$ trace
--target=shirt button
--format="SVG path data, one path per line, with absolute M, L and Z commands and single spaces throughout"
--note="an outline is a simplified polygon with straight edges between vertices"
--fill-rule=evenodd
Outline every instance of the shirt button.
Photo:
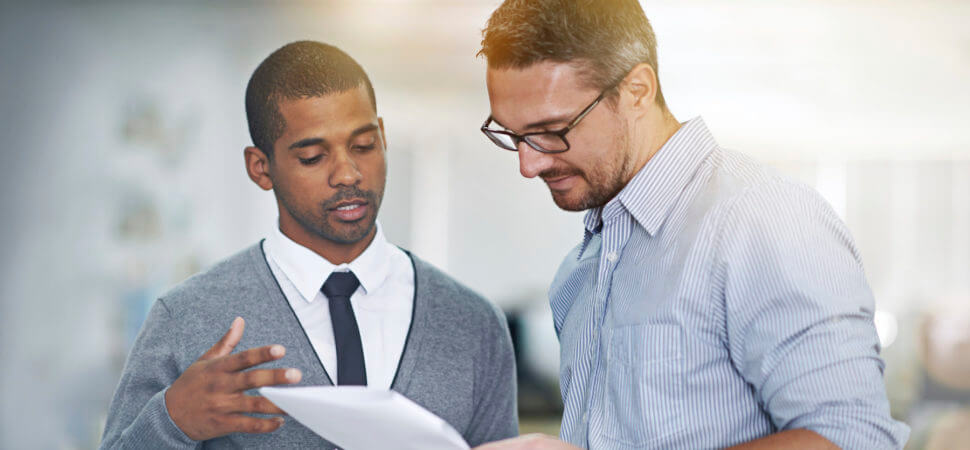
M 606 257 L 607 257 L 607 260 L 612 263 L 616 261 L 618 258 L 618 254 L 615 252 L 609 252 Z
M 584 423 L 588 422 L 588 413 L 584 412 L 582 416 L 582 419 Z

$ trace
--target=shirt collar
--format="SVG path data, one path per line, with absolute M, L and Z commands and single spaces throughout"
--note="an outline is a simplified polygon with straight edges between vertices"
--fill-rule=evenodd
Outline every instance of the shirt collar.
M 381 225 L 376 223 L 377 230 L 372 241 L 364 251 L 350 263 L 335 265 L 311 250 L 295 242 L 281 232 L 278 226 L 267 240 L 268 252 L 284 274 L 293 284 L 307 302 L 312 302 L 325 281 L 335 271 L 352 271 L 359 281 L 365 293 L 370 293 L 379 288 L 388 277 L 390 269 L 389 257 L 390 253 L 389 244 L 384 236 Z
M 683 192 L 700 165 L 718 145 L 701 117 L 697 117 L 685 123 L 656 153 L 620 192 L 617 196 L 605 205 L 590 209 L 584 219 L 586 234 L 580 255 L 591 235 L 599 232 L 604 222 L 609 222 L 626 210 L 652 237 L 656 234 L 668 216 L 679 195 Z

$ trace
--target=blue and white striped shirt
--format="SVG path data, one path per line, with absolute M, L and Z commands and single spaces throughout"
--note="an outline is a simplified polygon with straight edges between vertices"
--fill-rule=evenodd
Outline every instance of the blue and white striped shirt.
M 813 189 L 781 178 L 739 154 L 719 148 L 700 117 L 684 124 L 610 203 L 587 212 L 585 240 L 565 258 L 550 289 L 550 302 L 561 347 L 561 386 L 565 408 L 560 438 L 576 445 L 592 448 L 716 448 L 742 443 L 782 430 L 805 428 L 816 432 L 843 448 L 902 448 L 910 430 L 891 418 L 883 378 L 883 363 L 873 321 L 874 300 L 864 276 L 861 258 L 847 229 L 828 204 Z

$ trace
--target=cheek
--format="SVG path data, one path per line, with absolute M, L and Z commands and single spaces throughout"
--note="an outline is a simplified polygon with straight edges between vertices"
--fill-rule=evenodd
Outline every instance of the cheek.
M 287 167 L 280 167 L 274 177 L 274 187 L 293 201 L 301 203 L 312 203 L 333 194 L 329 184 L 329 171 L 321 165 L 311 166 L 302 166 L 298 162 Z
M 386 178 L 387 167 L 386 160 L 383 151 L 370 154 L 360 160 L 359 169 L 364 176 L 365 182 L 367 185 L 376 187 L 383 186 Z
M 602 147 L 598 147 L 596 143 L 590 142 L 578 143 L 567 152 L 560 157 L 560 165 L 583 172 L 587 178 L 601 170 L 601 166 L 605 161 L 602 152 Z
M 620 163 L 623 159 L 626 151 L 622 134 L 618 133 L 615 127 L 605 127 L 602 132 L 592 136 L 586 137 L 582 144 L 583 157 L 585 162 L 585 166 L 591 170 L 601 172 L 614 170 Z
M 286 185 L 287 190 L 294 195 L 309 200 L 313 200 L 326 195 L 329 188 L 328 177 L 324 170 L 302 170 L 289 176 Z

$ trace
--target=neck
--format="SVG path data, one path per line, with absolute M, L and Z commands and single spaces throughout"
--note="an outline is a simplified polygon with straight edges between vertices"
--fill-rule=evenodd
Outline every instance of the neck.
M 681 127 L 680 122 L 668 111 L 658 109 L 643 120 L 633 125 L 632 139 L 631 143 L 634 148 L 634 166 L 627 182 L 638 173 Z
M 309 249 L 333 264 L 338 265 L 352 262 L 363 253 L 375 238 L 377 229 L 376 223 L 367 235 L 359 241 L 352 243 L 341 243 L 330 240 L 308 231 L 289 216 L 281 214 L 279 224 L 280 231 L 287 237 L 298 244 Z

